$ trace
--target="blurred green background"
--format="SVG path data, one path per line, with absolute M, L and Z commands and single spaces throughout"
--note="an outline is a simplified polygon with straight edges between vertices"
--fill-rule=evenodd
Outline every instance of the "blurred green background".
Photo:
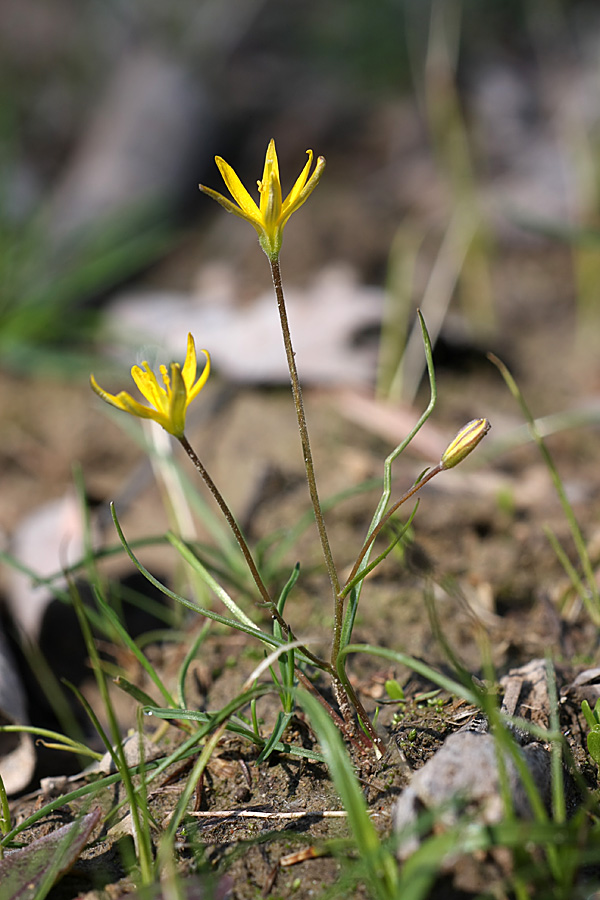
M 413 157 L 431 152 L 442 182 L 450 186 L 450 206 L 476 196 L 481 182 L 513 166 L 527 140 L 543 143 L 548 97 L 556 87 L 545 84 L 557 61 L 568 71 L 593 59 L 600 42 L 599 6 L 591 0 L 359 0 L 203 0 L 137 0 L 4 0 L 0 15 L 0 366 L 15 370 L 85 370 L 94 351 L 99 308 L 114 289 L 138 277 L 179 249 L 185 236 L 207 227 L 214 214 L 195 189 L 201 179 L 218 187 L 211 159 L 218 152 L 246 175 L 255 170 L 270 136 L 276 136 L 283 165 L 308 146 L 336 160 L 348 194 L 358 188 L 365 206 L 365 242 L 380 205 L 386 229 L 373 242 L 373 257 L 358 260 L 364 277 L 384 281 L 389 273 L 386 242 L 394 238 L 394 221 L 418 221 L 424 208 L 406 197 L 391 199 L 409 140 Z M 595 118 L 584 109 L 573 128 L 584 181 L 577 190 L 586 197 L 585 215 L 569 224 L 595 227 L 597 182 Z M 330 251 L 355 258 L 354 244 L 331 238 Z M 416 112 L 406 128 L 401 113 L 407 102 Z M 486 328 L 492 319 L 485 301 L 479 318 Z M 488 241 L 493 228 L 487 220 L 478 240 Z M 543 218 L 533 207 L 531 220 Z

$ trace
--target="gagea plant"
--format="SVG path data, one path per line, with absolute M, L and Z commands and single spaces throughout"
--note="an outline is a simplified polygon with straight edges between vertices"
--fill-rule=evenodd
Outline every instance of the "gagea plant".
M 194 338 L 189 334 L 185 364 L 172 363 L 169 370 L 163 364 L 158 378 L 146 362 L 131 369 L 132 378 L 148 406 L 123 391 L 113 396 L 102 389 L 91 376 L 92 389 L 107 403 L 131 415 L 155 421 L 179 441 L 205 483 L 235 536 L 254 582 L 258 606 L 267 609 L 274 624 L 271 634 L 254 623 L 181 542 L 173 537 L 172 542 L 223 601 L 234 618 L 226 620 L 210 611 L 200 610 L 207 615 L 253 635 L 273 650 L 279 659 L 280 676 L 271 671 L 284 708 L 271 740 L 272 747 L 280 738 L 294 707 L 293 697 L 296 680 L 313 693 L 349 741 L 380 756 L 382 744 L 347 675 L 345 665 L 364 578 L 379 565 L 402 536 L 404 529 L 396 529 L 390 544 L 371 562 L 370 557 L 375 543 L 399 508 L 436 475 L 459 464 L 479 443 L 491 427 L 485 418 L 476 419 L 462 428 L 434 467 L 424 472 L 399 500 L 392 500 L 391 466 L 433 411 L 436 395 L 431 346 L 424 320 L 420 317 L 431 388 L 431 402 L 412 431 L 384 462 L 382 495 L 348 578 L 341 579 L 332 552 L 317 485 L 306 418 L 286 308 L 279 258 L 285 225 L 293 213 L 301 207 L 320 181 L 326 161 L 319 156 L 313 169 L 313 152 L 308 150 L 308 159 L 288 196 L 283 200 L 275 142 L 271 140 L 267 149 L 262 178 L 258 183 L 258 203 L 254 200 L 230 165 L 218 156 L 215 160 L 232 199 L 200 184 L 200 189 L 230 212 L 248 221 L 257 232 L 260 244 L 269 261 L 289 372 L 309 493 L 330 587 L 333 623 L 329 658 L 318 657 L 295 635 L 285 615 L 285 604 L 298 576 L 297 568 L 278 596 L 272 596 L 232 511 L 185 435 L 186 409 L 199 395 L 209 375 L 210 356 L 204 349 L 205 366 L 197 379 L 197 359 Z M 306 672 L 312 666 L 329 675 L 337 705 L 334 709 L 316 689 Z

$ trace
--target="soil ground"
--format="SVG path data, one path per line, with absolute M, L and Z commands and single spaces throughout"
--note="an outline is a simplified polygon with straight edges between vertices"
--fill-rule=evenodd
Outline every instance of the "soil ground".
M 500 248 L 492 266 L 497 299 L 497 327 L 492 337 L 455 344 L 448 333 L 437 352 L 439 400 L 432 422 L 449 439 L 470 417 L 487 416 L 493 430 L 472 461 L 435 479 L 423 492 L 410 543 L 403 553 L 392 554 L 366 583 L 354 640 L 400 650 L 439 666 L 448 664 L 428 615 L 424 595 L 430 589 L 443 636 L 471 672 L 481 676 L 481 627 L 486 635 L 498 675 L 547 653 L 565 671 L 597 661 L 598 633 L 571 594 L 566 578 L 543 530 L 552 528 L 572 560 L 576 560 L 564 515 L 538 449 L 530 442 L 503 452 L 497 439 L 522 423 L 519 410 L 485 351 L 492 349 L 510 365 L 536 416 L 566 411 L 573 417 L 599 394 L 600 364 L 592 342 L 598 323 L 583 320 L 572 299 L 571 259 L 568 250 L 541 242 L 522 249 Z M 198 800 L 197 831 L 190 823 L 179 847 L 182 869 L 192 877 L 198 862 L 198 846 L 217 870 L 226 868 L 235 900 L 264 896 L 287 898 L 317 897 L 340 876 L 345 864 L 330 856 L 287 866 L 277 864 L 290 853 L 347 834 L 344 818 L 319 816 L 285 820 L 266 813 L 338 810 L 342 807 L 321 765 L 277 755 L 258 767 L 251 746 L 229 737 L 218 746 Z M 24 514 L 68 488 L 74 459 L 81 464 L 90 493 L 103 502 L 120 495 L 134 472 L 145 472 L 142 454 L 116 424 L 103 418 L 86 385 L 34 380 L 1 373 L 0 394 L 4 428 L 0 459 L 1 526 L 8 534 Z M 292 407 L 287 390 L 238 386 L 200 423 L 191 418 L 190 439 L 255 541 L 298 520 L 308 507 Z M 365 794 L 379 832 L 390 833 L 392 805 L 411 775 L 461 721 L 461 706 L 442 693 L 432 707 L 418 702 L 418 694 L 431 688 L 404 670 L 363 655 L 352 659 L 348 670 L 368 710 L 381 709 L 378 726 L 389 748 L 381 764 L 362 771 Z M 322 497 L 379 475 L 391 442 L 355 425 L 342 413 L 339 391 L 308 389 L 305 398 Z M 593 556 L 600 550 L 598 512 L 600 445 L 597 423 L 553 433 L 547 441 Z M 190 672 L 190 701 L 213 710 L 232 697 L 261 656 L 247 639 L 214 628 Z M 301 558 L 302 577 L 287 614 L 296 630 L 326 647 L 330 617 L 328 583 L 320 567 L 316 536 L 309 528 L 282 566 L 283 575 Z M 132 887 L 122 876 L 119 852 L 127 838 L 98 844 L 50 894 L 51 900 L 117 898 Z M 333 552 L 342 572 L 352 564 L 379 496 L 375 489 L 339 504 L 327 516 Z M 123 524 L 129 538 L 164 532 L 166 520 L 158 492 L 150 480 L 124 509 Z M 395 495 L 399 495 L 431 461 L 408 451 L 395 466 Z M 153 814 L 164 823 L 187 776 L 181 771 L 152 798 Z M 164 643 L 151 647 L 152 659 L 168 677 L 184 656 L 187 646 Z M 392 678 L 405 685 L 407 701 L 402 707 L 386 703 L 385 680 Z M 290 727 L 286 738 L 312 748 L 314 739 L 301 715 Z M 152 550 L 142 558 L 159 570 L 172 568 L 172 558 Z M 25 841 L 64 822 L 62 815 L 25 835 Z M 16 801 L 15 816 L 25 816 L 40 800 Z M 134 725 L 133 707 L 122 703 L 123 725 Z M 121 658 L 131 680 L 141 677 L 131 660 Z M 426 384 L 420 388 L 415 410 L 427 403 Z M 259 710 L 267 724 L 274 710 L 265 702 Z M 263 814 L 255 819 L 240 817 L 241 811 Z M 452 896 L 445 881 L 438 896 Z M 186 620 L 190 633 L 203 623 Z M 54 771 L 60 773 L 62 761 L 53 760 Z

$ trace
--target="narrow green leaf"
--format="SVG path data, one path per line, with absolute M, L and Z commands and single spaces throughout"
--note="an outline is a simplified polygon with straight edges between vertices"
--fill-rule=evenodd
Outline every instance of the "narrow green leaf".
M 587 745 L 590 755 L 599 766 L 600 764 L 600 724 L 595 724 L 587 736 Z
M 120 675 L 113 679 L 113 683 L 143 706 L 151 706 L 155 704 L 154 699 L 148 694 L 122 676 Z
M 256 761 L 256 765 L 266 761 L 276 748 L 284 731 L 292 717 L 292 713 L 286 713 L 279 711 L 273 731 L 265 743 L 263 748 Z
M 368 887 L 376 900 L 397 900 L 398 868 L 396 860 L 380 840 L 370 819 L 362 791 L 343 743 L 339 730 L 316 699 L 304 691 L 298 691 L 298 701 L 305 709 L 316 732 L 324 754 L 331 777 L 340 796 L 365 870 Z

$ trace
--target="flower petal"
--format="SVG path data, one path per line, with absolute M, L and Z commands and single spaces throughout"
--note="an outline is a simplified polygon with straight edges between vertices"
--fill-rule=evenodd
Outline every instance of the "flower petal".
M 199 185 L 202 191 L 213 198 L 228 211 L 250 222 L 258 233 L 260 245 L 271 260 L 277 259 L 281 248 L 283 228 L 293 212 L 301 206 L 318 183 L 325 165 L 325 159 L 319 156 L 314 172 L 309 176 L 313 161 L 313 150 L 307 150 L 308 159 L 286 199 L 282 202 L 280 174 L 275 142 L 271 138 L 266 152 L 262 178 L 258 183 L 260 197 L 258 206 L 254 201 L 231 166 L 220 157 L 214 158 L 235 204 L 214 190 Z
M 125 397 L 132 399 L 128 393 L 124 391 L 117 395 L 110 394 L 100 387 L 92 374 L 90 377 L 90 384 L 95 393 L 105 401 L 116 408 L 124 411 L 128 411 L 128 407 L 124 404 L 123 399 Z
M 271 173 L 273 173 L 278 181 L 280 181 L 280 177 L 278 161 L 274 139 L 272 138 L 269 143 L 265 156 L 265 162 L 263 172 L 263 183 L 269 180 Z
M 206 350 L 200 351 L 206 356 L 206 363 L 198 381 L 194 384 L 197 371 L 197 360 L 194 339 L 190 332 L 188 337 L 186 358 L 183 367 L 178 363 L 171 363 L 170 370 L 164 365 L 159 366 L 161 383 L 146 361 L 142 363 L 142 367 L 132 366 L 131 375 L 140 392 L 151 405 L 147 407 L 133 398 L 129 393 L 122 391 L 117 395 L 109 394 L 98 385 L 93 375 L 90 376 L 91 387 L 105 401 L 116 408 L 141 418 L 150 419 L 156 422 L 169 433 L 178 438 L 182 438 L 184 434 L 187 407 L 198 394 L 206 382 L 210 371 L 210 359 Z
M 187 387 L 187 401 L 188 405 L 196 398 L 204 386 L 209 376 L 210 370 L 210 355 L 206 350 L 202 349 L 201 352 L 206 356 L 206 362 L 200 377 L 196 383 L 192 388 Z
M 137 401 L 126 391 L 122 391 L 116 395 L 111 394 L 103 390 L 96 381 L 92 374 L 90 380 L 91 386 L 95 393 L 99 396 L 106 402 L 119 410 L 124 411 L 143 418 L 155 419 L 159 414 L 154 410 L 145 406 Z
M 153 420 L 168 431 L 168 418 L 161 410 L 155 410 L 140 403 L 130 396 L 127 392 L 123 391 L 118 396 L 123 400 L 123 409 L 127 412 L 137 417 Z
M 261 218 L 259 208 L 231 166 L 219 157 L 215 157 L 215 160 L 226 185 L 233 198 L 240 208 L 244 217 L 253 222 L 260 223 Z
M 182 371 L 182 374 L 186 389 L 189 392 L 193 386 L 196 375 L 197 365 L 197 361 L 194 338 L 191 333 L 188 332 L 186 356 Z
M 263 220 L 263 228 L 270 240 L 274 240 L 278 229 L 279 220 L 281 212 L 281 189 L 272 173 L 268 187 L 264 191 L 261 187 L 261 212 Z
M 308 159 L 304 167 L 291 190 L 283 203 L 284 209 L 288 206 L 295 202 L 296 199 L 303 189 L 306 183 L 313 159 L 313 150 L 307 150 Z
M 215 200 L 228 212 L 240 217 L 249 222 L 258 230 L 260 226 L 259 224 L 249 217 L 241 208 L 218 192 L 201 184 L 197 185 L 202 192 L 206 194 Z
M 172 363 L 171 365 L 168 425 L 163 426 L 167 431 L 176 437 L 182 437 L 185 430 L 186 411 L 188 403 L 186 387 L 182 373 L 181 366 L 177 363 Z
M 306 184 L 295 194 L 296 187 L 299 183 L 300 179 L 304 173 L 304 169 L 294 187 L 284 202 L 279 224 L 281 229 L 290 217 L 306 200 L 317 185 L 323 172 L 326 163 L 324 157 L 319 157 L 314 171 Z
M 281 185 L 280 180 L 278 160 L 275 147 L 275 143 L 272 138 L 268 146 L 266 154 L 262 180 L 259 184 L 260 198 L 260 211 L 266 231 L 270 231 L 280 215 L 282 203 Z
M 131 370 L 131 375 L 142 396 L 155 408 L 164 412 L 166 408 L 167 395 L 165 390 L 159 384 L 155 374 L 150 368 L 148 363 L 145 360 L 142 364 L 144 368 L 143 369 L 138 366 L 133 366 Z

